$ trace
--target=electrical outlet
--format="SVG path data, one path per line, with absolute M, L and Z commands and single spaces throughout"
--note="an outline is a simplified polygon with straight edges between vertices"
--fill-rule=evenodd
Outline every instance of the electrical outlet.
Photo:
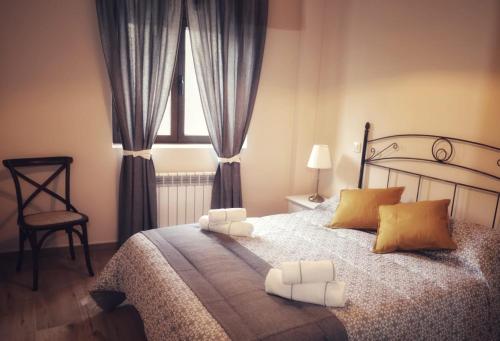
M 356 142 L 353 143 L 353 151 L 356 153 L 360 153 L 361 151 L 361 145 L 360 143 L 356 141 Z

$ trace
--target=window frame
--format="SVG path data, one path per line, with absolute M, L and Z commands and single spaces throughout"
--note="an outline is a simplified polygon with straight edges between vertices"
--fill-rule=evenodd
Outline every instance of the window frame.
M 201 135 L 185 135 L 184 131 L 185 123 L 185 108 L 184 104 L 185 98 L 184 78 L 185 66 L 185 59 L 186 29 L 188 29 L 186 16 L 184 14 L 181 26 L 181 31 L 178 50 L 170 92 L 171 106 L 170 114 L 171 122 L 171 135 L 157 135 L 154 144 L 211 144 L 210 137 Z M 113 135 L 113 143 L 120 144 L 122 143 L 118 125 L 115 118 L 114 107 L 112 116 Z

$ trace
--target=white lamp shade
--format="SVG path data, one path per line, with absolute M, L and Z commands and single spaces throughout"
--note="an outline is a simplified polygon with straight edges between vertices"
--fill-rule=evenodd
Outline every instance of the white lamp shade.
M 311 152 L 308 163 L 307 162 L 307 167 L 317 169 L 328 169 L 332 167 L 330 153 L 328 145 L 314 145 Z

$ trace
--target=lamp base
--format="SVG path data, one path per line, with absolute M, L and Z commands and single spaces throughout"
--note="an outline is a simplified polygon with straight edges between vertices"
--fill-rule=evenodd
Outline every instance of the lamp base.
M 317 203 L 322 203 L 324 200 L 324 198 L 317 193 L 308 197 L 309 201 Z

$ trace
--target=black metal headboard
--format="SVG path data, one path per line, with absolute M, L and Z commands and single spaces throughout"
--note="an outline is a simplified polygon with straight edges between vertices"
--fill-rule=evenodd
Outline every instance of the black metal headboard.
M 500 191 L 490 188 L 450 180 L 439 177 L 422 174 L 394 167 L 387 164 L 391 161 L 404 161 L 433 163 L 452 167 L 483 176 L 500 182 L 500 177 L 487 171 L 473 168 L 453 162 L 452 157 L 455 151 L 454 143 L 466 144 L 477 148 L 486 149 L 494 152 L 496 156 L 491 162 L 496 162 L 496 166 L 500 168 L 500 148 L 477 142 L 462 139 L 443 136 L 424 134 L 403 134 L 391 135 L 373 139 L 369 139 L 370 123 L 366 122 L 365 127 L 358 184 L 358 188 L 362 188 L 364 175 L 365 166 L 373 166 L 388 170 L 387 181 L 388 187 L 392 172 L 418 176 L 418 186 L 416 196 L 416 201 L 418 201 L 422 179 L 433 180 L 450 184 L 454 186 L 453 198 L 451 204 L 451 215 L 453 215 L 456 194 L 458 187 L 462 187 L 485 192 L 496 196 L 496 203 L 493 218 L 492 228 L 494 227 L 497 219 L 500 196 Z M 431 157 L 427 158 L 408 155 L 385 156 L 389 152 L 397 152 L 399 149 L 398 139 L 404 138 L 423 138 L 433 141 L 431 152 Z M 377 150 L 373 145 L 374 143 L 388 141 L 387 144 Z

